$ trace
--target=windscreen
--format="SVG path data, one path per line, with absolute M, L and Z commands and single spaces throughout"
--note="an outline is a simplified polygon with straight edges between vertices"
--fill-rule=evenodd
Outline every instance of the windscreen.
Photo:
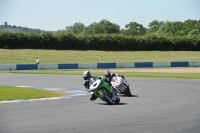
M 97 79 L 97 77 L 91 77 L 89 82 L 91 86 Z

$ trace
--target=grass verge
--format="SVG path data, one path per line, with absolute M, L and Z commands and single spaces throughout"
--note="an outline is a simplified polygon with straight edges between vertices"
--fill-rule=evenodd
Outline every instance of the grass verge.
M 36 99 L 41 98 L 49 98 L 54 97 L 65 96 L 69 94 L 61 92 L 46 90 L 34 89 L 33 88 L 21 87 L 5 86 L 0 86 L 0 101 L 14 100 L 18 99 L 19 100 Z

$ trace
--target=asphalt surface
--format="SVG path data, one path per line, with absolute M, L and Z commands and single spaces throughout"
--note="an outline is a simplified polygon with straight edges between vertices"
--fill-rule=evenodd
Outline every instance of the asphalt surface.
M 121 103 L 114 105 L 108 105 L 99 99 L 93 102 L 89 100 L 89 95 L 68 99 L 49 100 L 29 102 L 7 103 L 0 104 L 0 133 L 123 133 L 121 132 L 128 133 L 200 133 L 200 80 L 190 79 L 174 79 L 130 78 L 126 78 L 130 85 L 133 97 L 129 97 L 121 96 Z M 0 74 L 0 84 L 27 86 L 49 86 L 53 87 L 78 89 L 84 91 L 82 76 L 56 75 L 12 74 Z

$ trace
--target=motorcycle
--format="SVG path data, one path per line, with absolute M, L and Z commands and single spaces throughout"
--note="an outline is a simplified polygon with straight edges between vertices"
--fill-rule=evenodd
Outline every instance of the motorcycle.
M 127 96 L 132 96 L 130 89 L 129 85 L 130 87 L 130 84 L 123 78 L 118 76 L 114 76 L 111 81 L 112 86 L 116 89 L 119 94 L 125 94 Z
M 114 103 L 118 103 L 120 102 L 120 98 L 116 91 L 114 91 L 114 90 L 111 85 L 110 87 L 109 85 L 104 79 L 100 78 L 95 78 L 91 81 L 93 81 L 93 84 L 92 82 L 89 88 L 91 92 L 92 93 L 94 94 L 99 98 L 104 101 L 109 105 L 112 105 Z

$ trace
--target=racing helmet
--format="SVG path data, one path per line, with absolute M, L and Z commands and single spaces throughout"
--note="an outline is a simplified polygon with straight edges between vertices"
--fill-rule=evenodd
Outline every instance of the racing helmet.
M 90 76 L 91 78 L 91 75 L 89 71 L 85 71 L 83 74 L 83 76 L 84 80 L 88 80 L 89 78 Z
M 108 69 L 105 73 L 105 77 L 108 78 L 112 77 L 111 76 L 110 70 L 109 72 Z

